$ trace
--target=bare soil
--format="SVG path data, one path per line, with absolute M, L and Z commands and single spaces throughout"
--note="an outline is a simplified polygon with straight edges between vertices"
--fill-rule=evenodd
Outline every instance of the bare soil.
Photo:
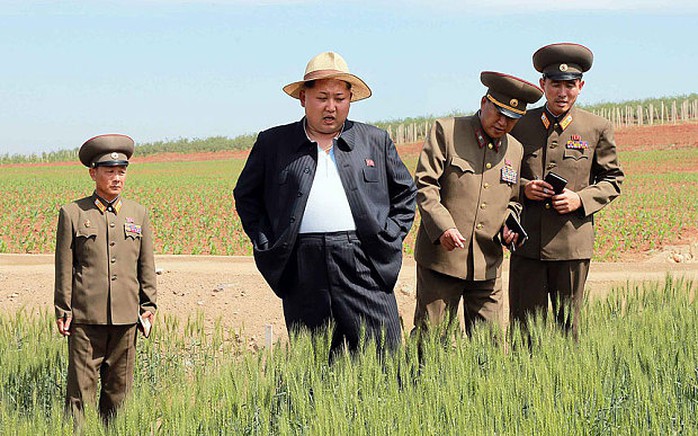
M 263 346 L 265 339 L 265 326 L 272 325 L 274 339 L 286 340 L 287 335 L 280 301 L 266 284 L 257 270 L 251 257 L 179 256 L 156 256 L 159 307 L 158 318 L 169 316 L 178 318 L 183 322 L 201 312 L 205 320 L 207 329 L 211 329 L 217 319 L 229 331 L 238 333 L 251 349 Z M 53 310 L 53 292 L 54 272 L 52 255 L 24 255 L 0 254 L 0 301 L 4 312 L 10 314 L 22 309 L 35 314 Z M 604 298 L 614 287 L 623 286 L 627 281 L 662 280 L 667 273 L 698 280 L 698 243 L 691 246 L 671 247 L 642 262 L 622 263 L 593 263 L 586 288 L 592 298 Z M 415 264 L 413 258 L 405 258 L 395 293 L 405 331 L 411 330 L 415 301 Z M 508 261 L 505 260 L 503 282 L 506 291 L 508 280 Z M 509 311 L 504 297 L 504 318 Z

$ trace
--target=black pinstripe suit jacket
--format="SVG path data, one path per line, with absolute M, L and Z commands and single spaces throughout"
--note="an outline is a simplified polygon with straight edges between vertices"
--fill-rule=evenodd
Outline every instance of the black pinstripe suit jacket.
M 281 277 L 294 247 L 317 165 L 317 146 L 307 139 L 302 121 L 275 127 L 259 134 L 234 190 L 236 208 L 245 231 L 253 243 L 256 265 L 273 290 L 282 297 Z M 402 242 L 414 221 L 416 189 L 412 177 L 400 158 L 392 141 L 386 132 L 373 126 L 347 120 L 343 130 L 335 145 L 335 159 L 342 184 L 346 193 L 361 244 L 387 291 L 393 290 L 401 266 L 402 254 Z

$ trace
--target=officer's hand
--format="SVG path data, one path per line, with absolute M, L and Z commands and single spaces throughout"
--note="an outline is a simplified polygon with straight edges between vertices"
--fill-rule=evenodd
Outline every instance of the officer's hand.
M 154 315 L 153 313 L 149 311 L 146 311 L 142 313 L 141 316 L 144 320 L 147 319 L 151 324 L 152 326 L 154 319 Z
M 512 231 L 505 225 L 504 225 L 502 233 L 502 244 L 508 247 L 509 247 L 513 244 L 518 246 L 517 241 L 518 243 L 518 233 L 516 233 Z
M 440 237 L 439 242 L 447 251 L 451 251 L 456 248 L 465 248 L 464 244 L 466 240 L 458 230 L 454 228 L 446 230 Z
M 69 318 L 59 318 L 56 320 L 56 324 L 59 332 L 62 336 L 70 336 L 70 327 L 72 319 L 72 318 L 67 317 Z
M 524 194 L 528 199 L 538 201 L 542 201 L 553 196 L 554 195 L 553 186 L 543 180 L 530 180 L 524 187 Z
M 582 204 L 580 196 L 575 192 L 565 188 L 561 194 L 552 197 L 552 204 L 555 210 L 560 214 L 567 214 L 575 211 L 580 208 Z

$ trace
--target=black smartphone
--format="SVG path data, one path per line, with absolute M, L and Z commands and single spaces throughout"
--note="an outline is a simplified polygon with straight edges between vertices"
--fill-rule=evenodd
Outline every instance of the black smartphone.
M 516 245 L 523 245 L 528 238 L 528 234 L 527 233 L 515 215 L 510 213 L 505 222 L 509 230 L 519 235 L 518 238 L 518 244 L 511 243 L 509 247 L 510 251 L 514 252 L 516 249 Z
M 557 195 L 561 194 L 568 183 L 566 179 L 553 172 L 550 172 L 545 176 L 544 181 L 550 184 L 553 188 L 554 193 Z

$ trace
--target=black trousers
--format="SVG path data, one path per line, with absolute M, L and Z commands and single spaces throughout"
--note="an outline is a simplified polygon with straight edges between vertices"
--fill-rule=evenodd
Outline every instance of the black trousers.
M 300 327 L 316 332 L 332 323 L 334 327 L 331 346 L 331 353 L 338 351 L 346 344 L 350 351 L 356 350 L 361 340 L 361 330 L 365 328 L 365 339 L 374 339 L 380 350 L 394 350 L 401 342 L 401 328 L 396 300 L 392 289 L 385 289 L 365 254 L 356 232 L 341 232 L 300 234 L 287 269 L 283 306 L 286 324 L 289 332 Z

